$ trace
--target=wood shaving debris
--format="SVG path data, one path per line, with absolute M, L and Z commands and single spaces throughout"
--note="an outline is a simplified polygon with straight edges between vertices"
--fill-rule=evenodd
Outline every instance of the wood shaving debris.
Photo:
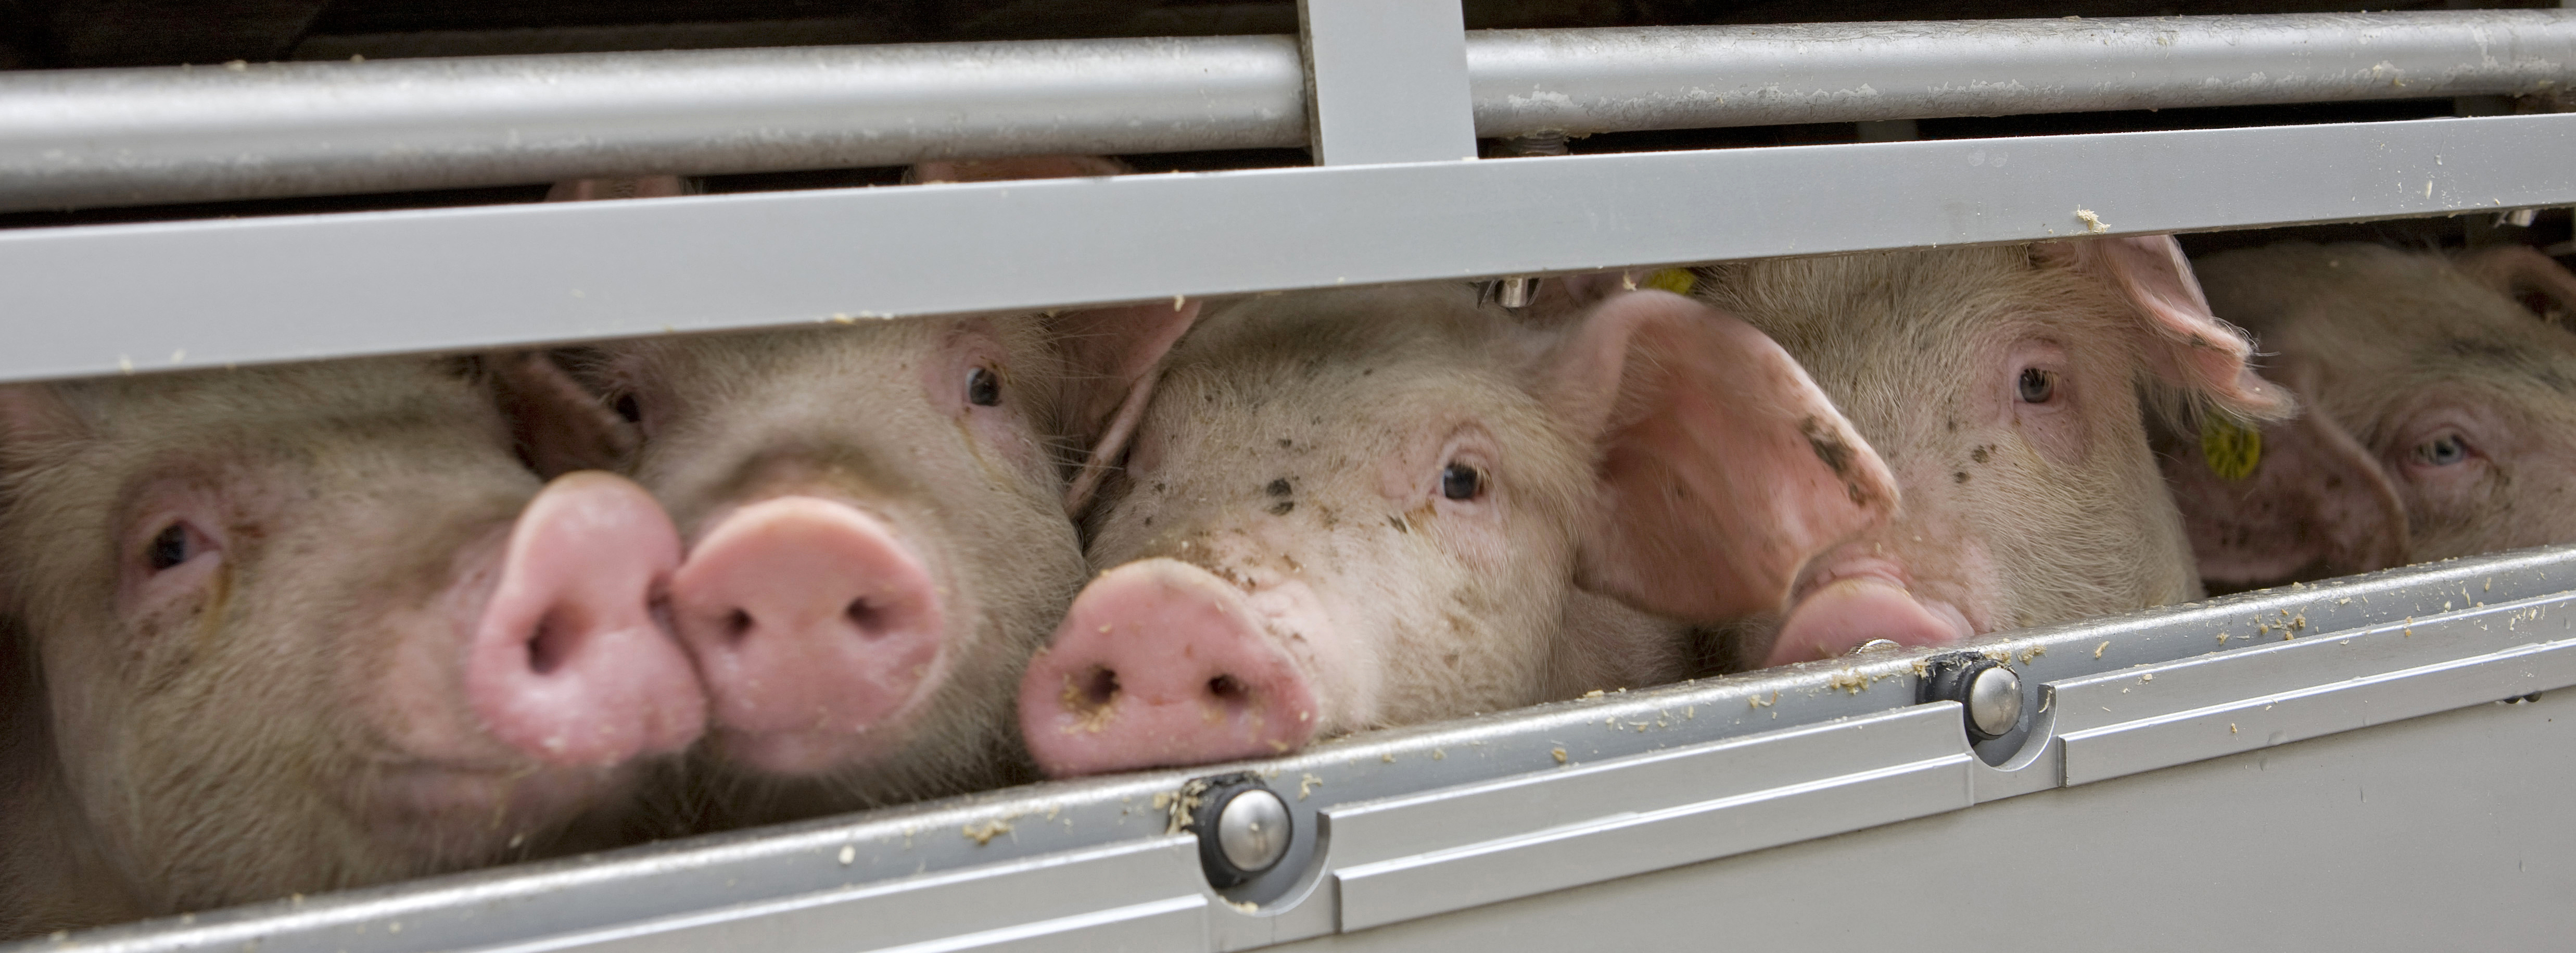
M 1853 670 L 1848 669 L 1834 673 L 1828 681 L 1828 689 L 1841 689 L 1852 695 L 1856 695 L 1869 687 L 1870 680 Z
M 856 854 L 854 845 L 844 845 L 840 850 L 837 857 L 839 864 L 843 866 L 848 866 L 855 862 Z
M 2104 651 L 2111 642 L 2105 641 L 2096 646 L 2092 656 L 2097 660 L 2102 658 Z
M 1304 773 L 1301 778 L 1298 787 L 1298 797 L 1300 801 L 1306 800 L 1312 789 L 1325 785 L 1324 780 L 1310 773 Z
M 2238 734 L 2239 732 L 2238 727 L 2234 722 L 2229 724 L 2231 734 Z
M 2110 229 L 2097 213 L 2089 209 L 2079 208 L 2074 211 L 2075 217 L 2086 224 L 2088 232 L 2095 234 L 2107 233 Z
M 1554 759 L 1558 764 L 1563 765 L 1568 763 L 1568 755 L 1565 749 L 1561 747 L 1556 747 L 1551 749 L 1551 753 Z
M 2021 662 L 2026 665 L 2036 658 L 2045 654 L 2047 650 L 2045 646 L 2034 645 L 2026 649 L 2020 656 Z
M 994 838 L 1012 830 L 1011 824 L 997 818 L 980 825 L 967 825 L 960 828 L 963 836 L 974 841 L 979 846 L 985 846 Z

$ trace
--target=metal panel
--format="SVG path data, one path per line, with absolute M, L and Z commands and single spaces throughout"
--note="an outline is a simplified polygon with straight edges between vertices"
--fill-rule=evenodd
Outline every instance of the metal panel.
M 2121 234 L 2576 203 L 2576 166 L 2554 159 L 2576 147 L 2576 114 L 1984 140 L 1926 141 L 840 190 L 0 232 L 0 279 L 13 332 L 0 380 L 373 353 L 451 349 L 925 313 L 1020 309 L 1210 294 L 1914 246 L 2026 240 L 2087 233 L 2083 210 Z
M 243 67 L 0 73 L 0 210 L 505 184 L 660 171 L 700 174 L 907 163 L 926 158 L 1295 146 L 1308 142 L 1306 84 L 1294 37 L 1238 37 L 865 46 L 247 65 Z M 1467 108 L 1478 136 L 2049 112 L 2526 93 L 2576 83 L 2576 16 L 2539 10 L 1508 31 L 1466 33 L 1461 68 L 1455 4 L 1327 0 L 1322 9 L 1362 26 L 1326 79 L 1362 97 L 1342 120 L 1414 118 L 1424 125 L 1378 130 L 1421 146 L 1390 159 L 1453 159 L 1473 151 L 1456 125 Z M 1398 15 L 1426 46 L 1407 47 L 1371 20 Z M 1427 70 L 1423 85 L 1405 85 L 1405 70 Z M 1454 69 L 1466 69 L 1472 92 L 1458 90 Z
M 1312 149 L 1319 164 L 1335 165 L 1475 159 L 1461 0 L 1299 0 L 1301 35 L 1306 54 L 1313 123 Z
M 2566 823 L 2566 797 L 2576 778 L 2576 693 L 2552 692 L 2535 704 L 2493 704 L 2020 798 L 1767 851 L 1283 947 L 1282 951 L 1727 950 L 2173 951 L 2178 950 L 2348 951 L 2564 948 L 2576 922 L 2576 824 Z
M 2575 600 L 2550 597 L 2360 631 L 2306 639 L 2055 683 L 2048 702 L 2060 713 L 2054 728 L 2064 748 L 2064 784 L 2080 784 L 2435 712 L 2576 685 Z M 2465 657 L 2462 653 L 2493 645 L 2512 646 Z
M 1956 703 L 1947 702 L 1809 728 L 1606 762 L 1567 770 L 1327 810 L 1343 931 L 1349 931 L 1587 884 L 1969 806 L 1968 750 Z

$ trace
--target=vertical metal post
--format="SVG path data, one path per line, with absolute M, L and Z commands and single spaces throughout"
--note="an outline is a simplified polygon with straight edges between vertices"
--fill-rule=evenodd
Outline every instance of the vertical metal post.
M 1476 157 L 1461 0 L 1299 0 L 1299 15 L 1310 93 L 1311 148 L 1318 164 L 1339 165 L 1462 160 Z

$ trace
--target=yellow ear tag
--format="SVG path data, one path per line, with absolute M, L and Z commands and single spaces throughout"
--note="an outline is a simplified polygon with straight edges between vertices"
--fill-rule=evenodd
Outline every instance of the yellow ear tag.
M 1662 290 L 1677 294 L 1689 295 L 1695 284 L 1695 278 L 1689 270 L 1677 268 L 1669 268 L 1656 271 L 1647 277 L 1640 287 Z
M 2201 429 L 2201 447 L 2209 469 L 2224 480 L 2241 481 L 2251 476 L 2258 467 L 2262 452 L 2261 432 L 2222 419 L 2212 418 L 2203 422 Z

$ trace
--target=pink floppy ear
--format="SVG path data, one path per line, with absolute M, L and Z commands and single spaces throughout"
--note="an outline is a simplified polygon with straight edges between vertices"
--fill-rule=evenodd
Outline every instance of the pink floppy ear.
M 1133 169 L 1115 158 L 1084 155 L 1047 155 L 983 160 L 936 160 L 921 162 L 907 169 L 903 180 L 908 183 L 979 182 L 1027 179 L 1110 176 L 1133 173 Z
M 2525 245 L 2503 245 L 2471 251 L 2459 256 L 2454 263 L 2463 273 L 2521 304 L 2534 313 L 2563 327 L 2576 322 L 2576 276 L 2546 255 Z
M 615 470 L 629 460 L 641 440 L 634 426 L 607 407 L 544 352 L 494 353 L 483 358 L 488 386 L 520 452 L 532 470 L 549 480 L 564 473 L 588 469 Z
M 1696 301 L 1655 290 L 1616 295 L 1593 310 L 1546 358 L 1546 402 L 1571 429 L 1599 446 L 1600 508 L 1582 532 L 1577 582 L 1655 613 L 1711 622 L 1780 608 L 1803 564 L 1829 545 L 1888 520 L 1898 502 L 1898 489 L 1885 464 L 1787 353 L 1753 326 Z
M 2178 244 L 2169 236 L 2126 236 L 2041 243 L 2033 248 L 2041 259 L 2069 265 L 2099 278 L 2135 307 L 2147 333 L 2144 337 L 2149 364 L 2158 376 L 2178 387 L 2195 392 L 2235 415 L 2254 419 L 2276 419 L 2292 411 L 2292 402 L 2282 390 L 2259 377 L 2249 365 L 2253 345 L 2240 333 L 2214 315 Z
M 2223 589 L 2237 590 L 2365 572 L 2404 564 L 2410 549 L 2408 516 L 2390 478 L 2370 453 L 2336 423 L 2312 407 L 2295 419 L 2259 426 L 2259 451 L 2247 451 L 2242 429 L 2235 431 L 2235 450 L 2209 451 L 2198 433 L 2160 436 L 2159 464 L 2180 511 L 2203 580 Z M 2236 428 L 2215 416 L 2202 424 L 2203 428 Z
M 1069 515 L 1079 516 L 1107 473 L 1123 455 L 1151 397 L 1163 358 L 1199 317 L 1201 301 L 1175 301 L 1071 312 L 1055 316 L 1047 325 L 1066 363 L 1057 431 L 1087 451 L 1068 488 L 1064 504 Z

